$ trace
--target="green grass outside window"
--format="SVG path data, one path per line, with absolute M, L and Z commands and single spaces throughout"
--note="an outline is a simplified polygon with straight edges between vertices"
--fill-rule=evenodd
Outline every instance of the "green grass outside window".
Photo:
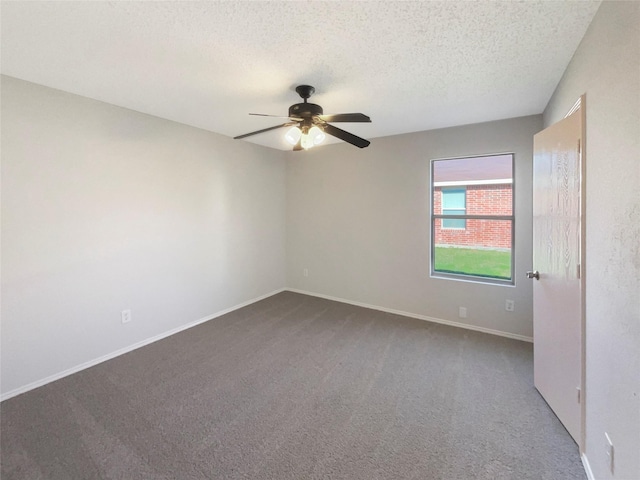
M 469 275 L 507 280 L 511 280 L 511 252 L 495 250 L 451 247 L 435 247 L 435 263 L 434 268 L 435 272 Z

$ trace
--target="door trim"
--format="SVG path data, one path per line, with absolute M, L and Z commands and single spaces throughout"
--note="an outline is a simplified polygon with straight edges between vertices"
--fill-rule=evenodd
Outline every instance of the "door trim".
M 581 455 L 585 455 L 586 441 L 586 413 L 587 393 L 586 370 L 586 280 L 587 276 L 586 247 L 586 193 L 587 189 L 586 182 L 586 146 L 587 142 L 586 131 L 586 93 L 580 96 L 577 102 L 578 106 L 575 108 L 580 108 L 581 120 L 581 130 L 580 161 L 581 175 L 580 184 L 581 188 L 580 195 L 580 219 L 581 225 L 580 258 L 581 305 L 581 399 L 580 403 L 581 415 L 581 437 L 578 447 Z
M 579 158 L 580 164 L 580 251 L 579 255 L 580 261 L 581 317 L 581 370 L 580 405 L 581 429 L 580 439 L 578 445 L 581 456 L 585 456 L 586 438 L 586 411 L 587 393 L 586 370 L 586 280 L 587 276 L 586 261 L 586 149 L 586 93 L 580 96 L 564 117 L 567 118 L 577 110 L 580 109 L 581 121 L 581 135 L 580 154 Z

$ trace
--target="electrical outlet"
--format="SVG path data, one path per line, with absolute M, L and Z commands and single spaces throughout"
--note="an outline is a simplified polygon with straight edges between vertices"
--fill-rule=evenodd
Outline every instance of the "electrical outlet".
M 131 310 L 129 309 L 125 310 L 124 309 L 121 313 L 121 318 L 122 324 L 125 324 L 131 322 L 132 318 Z
M 614 472 L 614 449 L 613 444 L 608 434 L 605 431 L 605 440 L 606 438 L 605 447 L 606 455 L 607 455 L 610 472 L 613 474 Z
M 303 275 L 304 277 L 308 277 L 308 270 L 309 269 L 305 268 L 303 270 Z
M 515 307 L 515 303 L 514 300 L 506 300 L 505 303 L 505 310 L 511 312 L 513 312 Z
M 467 318 L 467 308 L 465 307 L 459 307 L 459 318 Z

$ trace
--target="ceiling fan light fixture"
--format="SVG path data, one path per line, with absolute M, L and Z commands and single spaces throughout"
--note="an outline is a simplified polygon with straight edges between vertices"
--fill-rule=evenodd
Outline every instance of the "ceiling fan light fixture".
M 295 126 L 290 129 L 289 129 L 285 135 L 285 140 L 290 144 L 295 146 L 298 142 L 299 141 L 302 134 L 302 133 L 299 127 Z
M 313 139 L 313 137 L 308 133 L 303 133 L 301 137 L 301 147 L 306 150 L 311 148 L 315 145 Z
M 309 131 L 308 135 L 310 136 L 312 140 L 314 145 L 317 145 L 323 142 L 326 136 L 322 129 L 317 126 L 313 126 Z
M 305 126 L 302 127 L 302 131 L 300 139 L 300 144 L 302 148 L 306 150 L 311 148 L 319 144 L 324 140 L 326 136 L 322 129 L 315 125 L 309 128 Z

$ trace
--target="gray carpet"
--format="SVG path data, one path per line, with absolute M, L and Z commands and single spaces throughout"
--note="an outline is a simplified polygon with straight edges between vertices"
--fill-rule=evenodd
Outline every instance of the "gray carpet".
M 1 479 L 277 479 L 585 479 L 576 446 L 532 385 L 532 346 L 526 343 L 430 323 L 289 292 L 284 292 L 143 348 L 9 400 L 1 404 Z

